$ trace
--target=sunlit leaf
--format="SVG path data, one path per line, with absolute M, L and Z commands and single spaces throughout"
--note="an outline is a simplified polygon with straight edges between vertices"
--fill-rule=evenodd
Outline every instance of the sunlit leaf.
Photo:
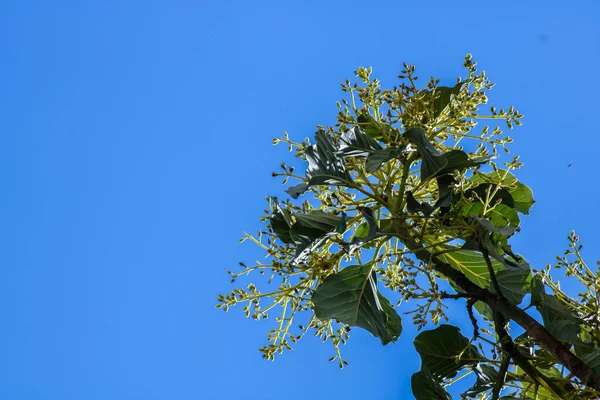
M 399 316 L 386 298 L 377 290 L 377 278 L 369 263 L 365 265 L 354 265 L 346 267 L 339 272 L 329 275 L 316 289 L 311 299 L 314 305 L 316 317 L 323 321 L 334 319 L 351 326 L 357 326 L 362 327 L 381 340 L 382 344 L 387 344 L 398 339 L 402 330 L 402 324 Z

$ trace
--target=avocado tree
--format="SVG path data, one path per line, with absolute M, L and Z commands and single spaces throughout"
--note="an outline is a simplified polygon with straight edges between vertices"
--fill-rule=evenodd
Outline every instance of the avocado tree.
M 583 261 L 578 237 L 571 232 L 568 249 L 553 266 L 534 268 L 510 245 L 510 238 L 520 230 L 520 217 L 528 214 L 534 203 L 531 190 L 517 179 L 515 172 L 521 165 L 517 157 L 506 156 L 511 139 L 497 126 L 479 126 L 477 121 L 505 123 L 510 129 L 521 124 L 522 115 L 513 108 L 481 110 L 493 85 L 467 54 L 464 64 L 468 75 L 448 88 L 432 77 L 424 86 L 418 86 L 414 66 L 404 64 L 399 86 L 383 90 L 378 80 L 371 77 L 371 69 L 357 69 L 358 84 L 348 80 L 341 86 L 347 97 L 337 104 L 339 111 L 335 127 L 319 126 L 313 140 L 294 141 L 286 134 L 273 144 L 284 144 L 309 165 L 302 175 L 284 163 L 273 175 L 282 178 L 288 195 L 270 197 L 258 235 L 245 234 L 242 241 L 252 241 L 263 249 L 268 261 L 251 266 L 241 263 L 241 272 L 229 272 L 233 279 L 252 273 L 264 274 L 272 289 L 262 292 L 254 283 L 218 297 L 218 307 L 226 310 L 241 303 L 247 317 L 263 319 L 276 312 L 274 327 L 268 334 L 268 344 L 259 350 L 269 361 L 309 333 L 332 343 L 340 368 L 347 364 L 339 349 L 349 338 L 351 326 L 367 330 L 384 345 L 401 339 L 403 314 L 409 314 L 420 332 L 413 340 L 421 359 L 421 369 L 413 374 L 411 384 L 415 399 L 451 399 L 445 388 L 468 373 L 476 375 L 476 383 L 460 396 L 481 399 L 596 399 L 600 397 L 600 316 L 598 294 L 600 275 Z M 448 302 L 462 302 L 473 329 L 462 333 L 444 313 Z M 558 270 L 582 287 L 577 297 L 564 293 L 555 277 Z M 433 323 L 434 329 L 420 330 Z

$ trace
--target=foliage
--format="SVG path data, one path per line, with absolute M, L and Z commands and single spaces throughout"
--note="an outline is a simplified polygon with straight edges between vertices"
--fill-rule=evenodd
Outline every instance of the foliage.
M 276 176 L 301 180 L 286 190 L 292 199 L 269 197 L 263 220 L 267 226 L 256 235 L 245 234 L 243 240 L 251 240 L 265 251 L 269 264 L 258 263 L 232 275 L 232 280 L 255 271 L 267 275 L 269 284 L 279 283 L 276 291 L 262 292 L 253 284 L 218 297 L 218 307 L 225 309 L 243 302 L 246 315 L 261 320 L 277 310 L 276 327 L 268 335 L 269 344 L 261 349 L 264 357 L 271 360 L 309 332 L 325 341 L 332 342 L 340 368 L 347 364 L 339 350 L 348 339 L 351 326 L 365 329 L 386 344 L 399 339 L 402 331 L 401 316 L 384 294 L 395 295 L 397 306 L 407 308 L 419 330 L 431 322 L 439 327 L 420 332 L 414 340 L 423 367 L 411 377 L 415 399 L 451 399 L 445 388 L 468 373 L 476 376 L 475 384 L 461 396 L 471 398 L 592 399 L 600 395 L 600 316 L 598 298 L 599 274 L 583 261 L 577 235 L 569 235 L 570 248 L 555 266 L 585 287 L 576 299 L 566 294 L 552 275 L 550 266 L 536 271 L 510 247 L 510 238 L 520 230 L 520 216 L 528 214 L 534 203 L 532 191 L 512 174 L 521 166 L 517 156 L 498 165 L 498 149 L 507 152 L 511 140 L 499 127 L 477 126 L 477 120 L 502 120 L 510 128 L 521 125 L 522 115 L 511 106 L 504 110 L 491 107 L 489 114 L 479 111 L 493 85 L 467 54 L 465 61 L 468 76 L 451 87 L 439 86 L 439 80 L 431 78 L 423 87 L 418 87 L 413 65 L 404 65 L 399 86 L 385 91 L 367 68 L 355 72 L 361 84 L 343 83 L 342 88 L 349 97 L 337 104 L 339 111 L 335 127 L 319 126 L 314 141 L 294 142 L 286 135 L 273 141 L 285 144 L 309 165 L 303 177 L 283 163 Z M 464 301 L 473 329 L 470 339 L 450 324 L 444 312 L 448 301 Z M 512 334 L 509 323 L 522 327 L 522 335 Z M 300 319 L 307 321 L 303 326 L 293 324 Z M 527 306 L 521 304 L 526 296 L 531 300 Z

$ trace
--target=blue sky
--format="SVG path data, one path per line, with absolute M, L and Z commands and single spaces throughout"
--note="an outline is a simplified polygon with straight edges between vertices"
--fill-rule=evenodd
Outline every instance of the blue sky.
M 340 83 L 360 65 L 371 66 L 384 85 L 394 85 L 403 61 L 416 65 L 423 79 L 433 74 L 448 83 L 463 73 L 462 59 L 469 51 L 497 85 L 490 94 L 491 103 L 501 106 L 513 104 L 525 115 L 523 127 L 514 132 L 514 149 L 526 164 L 517 176 L 534 190 L 537 202 L 513 245 L 535 266 L 543 266 L 563 251 L 571 228 L 581 235 L 588 260 L 599 260 L 597 164 L 600 135 L 597 128 L 600 52 L 597 2 L 593 1 L 452 2 L 354 1 L 269 2 L 265 1 L 7 1 L 0 3 L 0 117 L 1 247 L 0 312 L 1 318 L 0 398 L 22 400 L 280 399 L 389 399 L 410 398 L 410 376 L 420 365 L 412 344 L 413 329 L 406 317 L 404 335 L 397 344 L 382 347 L 377 339 L 356 330 L 344 353 L 352 365 L 342 371 L 327 361 L 333 350 L 311 337 L 273 363 L 262 360 L 258 351 L 274 321 L 255 322 L 244 318 L 241 309 L 224 313 L 214 308 L 217 294 L 231 289 L 225 270 L 262 256 L 253 246 L 237 244 L 243 230 L 257 231 L 266 195 L 283 195 L 281 186 L 269 173 L 290 156 L 283 147 L 271 147 L 271 139 L 286 130 L 295 138 L 311 137 L 317 124 L 331 124 L 336 113 L 335 101 L 341 98 Z

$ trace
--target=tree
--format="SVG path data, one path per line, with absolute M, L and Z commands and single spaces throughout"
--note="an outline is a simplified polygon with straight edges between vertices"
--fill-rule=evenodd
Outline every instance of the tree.
M 479 113 L 493 85 L 467 54 L 464 65 L 469 74 L 451 87 L 439 86 L 439 80 L 432 78 L 419 89 L 413 66 L 404 64 L 400 86 L 383 91 L 378 80 L 371 78 L 371 69 L 360 68 L 355 72 L 361 84 L 342 83 L 347 98 L 337 103 L 339 110 L 335 127 L 319 126 L 313 141 L 294 142 L 286 135 L 273 143 L 283 143 L 309 164 L 304 177 L 285 164 L 273 176 L 301 181 L 285 190 L 292 199 L 267 198 L 268 207 L 262 220 L 267 228 L 243 238 L 259 245 L 270 259 L 269 264 L 242 265 L 242 272 L 230 273 L 233 279 L 254 272 L 265 273 L 278 289 L 264 293 L 253 284 L 219 296 L 217 307 L 224 309 L 243 302 L 245 314 L 259 320 L 278 310 L 276 327 L 268 335 L 269 344 L 259 350 L 270 360 L 310 332 L 333 344 L 340 367 L 346 365 L 339 348 L 348 340 L 351 326 L 366 329 L 385 345 L 401 338 L 402 321 L 396 307 L 408 307 L 419 330 L 431 322 L 438 327 L 422 331 L 413 339 L 423 367 L 411 377 L 415 399 L 450 399 L 445 387 L 465 374 L 476 374 L 476 384 L 461 396 L 470 398 L 597 399 L 600 395 L 600 316 L 598 296 L 599 274 L 583 261 L 577 235 L 570 233 L 569 248 L 554 266 L 583 288 L 574 298 L 563 291 L 551 272 L 551 266 L 535 270 L 509 245 L 510 238 L 520 230 L 520 215 L 527 215 L 534 203 L 532 191 L 513 174 L 522 165 L 516 157 L 504 162 L 496 150 L 506 151 L 512 140 L 498 126 L 476 129 L 478 120 L 503 120 L 510 130 L 523 118 L 513 106 L 503 109 L 490 108 L 490 114 Z M 445 315 L 446 302 L 464 301 L 474 331 L 463 334 Z M 297 327 L 292 323 L 301 312 L 310 316 L 306 325 Z M 398 300 L 394 306 L 383 293 L 394 293 Z M 524 333 L 513 334 L 517 325 Z

